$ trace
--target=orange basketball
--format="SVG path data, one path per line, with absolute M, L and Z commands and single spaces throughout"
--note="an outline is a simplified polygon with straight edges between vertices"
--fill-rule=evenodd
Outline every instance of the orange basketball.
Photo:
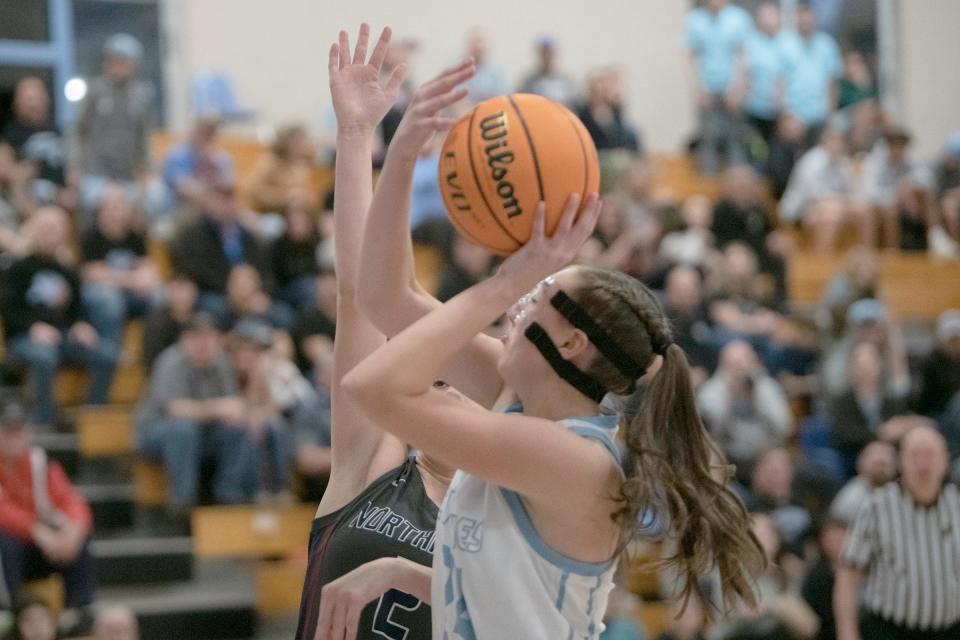
M 590 193 L 597 191 L 599 183 L 599 166 L 595 145 L 579 119 L 563 105 L 537 95 L 515 94 L 490 99 L 480 104 L 458 121 L 450 131 L 442 148 L 439 169 L 439 183 L 446 209 L 453 224 L 464 237 L 494 253 L 502 255 L 513 253 L 529 239 L 538 201 L 544 200 L 547 212 L 546 231 L 552 235 L 571 192 L 581 193 L 582 203 Z

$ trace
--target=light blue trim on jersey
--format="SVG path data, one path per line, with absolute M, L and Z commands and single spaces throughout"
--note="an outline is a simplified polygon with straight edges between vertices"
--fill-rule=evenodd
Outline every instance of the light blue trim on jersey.
M 595 605 L 595 594 L 601 585 L 602 583 L 602 576 L 597 576 L 597 584 L 590 590 L 588 598 L 588 607 L 586 616 L 590 621 L 588 628 L 588 640 L 596 634 L 596 625 L 593 619 L 593 609 Z
M 589 562 L 572 559 L 549 546 L 541 537 L 537 531 L 521 498 L 517 493 L 501 487 L 500 491 L 513 516 L 519 530 L 533 550 L 545 560 L 562 570 L 566 572 L 589 577 L 595 576 L 600 577 L 612 567 L 613 561 L 599 562 Z
M 556 603 L 556 608 L 562 615 L 562 610 L 566 592 L 566 585 L 570 574 L 566 572 L 562 574 L 562 575 L 558 591 L 558 595 Z
M 593 440 L 598 442 L 605 447 L 619 465 L 621 461 L 621 455 L 613 439 L 610 434 L 594 427 L 582 426 L 569 426 L 569 430 L 577 434 L 586 439 Z

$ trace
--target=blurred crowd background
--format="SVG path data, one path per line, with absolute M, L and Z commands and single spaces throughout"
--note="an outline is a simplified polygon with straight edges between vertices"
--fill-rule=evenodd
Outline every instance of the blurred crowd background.
M 3 409 L 0 413 L 0 604 L 12 612 L 5 620 L 14 638 L 137 637 L 170 637 L 170 628 L 206 629 L 188 637 L 287 637 L 285 621 L 297 607 L 309 519 L 330 468 L 329 394 L 337 286 L 332 257 L 332 109 L 324 105 L 277 123 L 247 105 L 231 73 L 198 71 L 183 83 L 162 72 L 161 44 L 198 36 L 178 33 L 163 2 L 19 2 L 0 9 L 0 307 L 3 337 Z M 936 132 L 925 126 L 921 151 L 895 105 L 906 74 L 883 35 L 902 1 L 675 2 L 684 9 L 667 51 L 630 44 L 645 57 L 673 59 L 686 102 L 656 100 L 676 93 L 620 64 L 598 65 L 585 74 L 566 70 L 578 47 L 550 34 L 550 20 L 529 21 L 528 57 L 501 57 L 496 29 L 457 27 L 463 51 L 477 62 L 469 103 L 518 90 L 563 102 L 582 119 L 601 154 L 603 213 L 579 260 L 629 273 L 656 291 L 690 360 L 704 424 L 736 467 L 734 479 L 772 563 L 762 580 L 763 606 L 709 619 L 711 585 L 679 615 L 670 579 L 643 562 L 669 552 L 669 541 L 638 543 L 610 608 L 606 638 L 835 638 L 833 584 L 848 530 L 873 491 L 906 472 L 901 440 L 913 429 L 942 434 L 921 443 L 944 457 L 947 481 L 960 479 L 960 119 Z M 488 276 L 498 260 L 457 236 L 448 223 L 437 185 L 438 147 L 418 159 L 410 217 L 420 281 L 444 300 Z M 374 164 L 381 162 L 417 80 L 433 74 L 420 58 L 428 35 L 398 26 L 385 68 L 409 64 L 411 79 L 381 128 Z M 628 103 L 639 91 L 655 103 L 660 120 L 682 111 L 691 133 L 671 146 Z M 69 16 L 78 30 L 68 76 L 57 54 L 47 60 L 31 41 L 56 40 Z M 220 584 L 245 585 L 250 593 L 222 606 L 229 623 L 194 610 Z M 319 63 L 313 75 L 300 78 L 272 68 L 281 102 L 305 86 L 325 92 Z M 186 574 L 158 580 L 161 569 L 186 555 Z M 144 574 L 119 578 L 110 560 L 119 557 Z M 324 46 L 342 24 L 312 25 Z M 263 27 L 270 47 L 299 49 Z M 258 67 L 251 51 L 235 65 Z M 230 31 L 231 16 L 223 13 L 217 27 Z M 601 4 L 615 22 L 618 3 Z

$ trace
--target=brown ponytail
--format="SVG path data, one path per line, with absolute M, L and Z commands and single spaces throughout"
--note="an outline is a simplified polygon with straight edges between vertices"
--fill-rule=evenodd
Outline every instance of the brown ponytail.
M 677 551 L 662 563 L 676 572 L 683 584 L 681 594 L 684 604 L 692 594 L 699 594 L 699 580 L 715 569 L 719 572 L 723 601 L 728 608 L 740 600 L 753 607 L 757 603 L 750 579 L 765 568 L 765 558 L 759 543 L 750 531 L 751 520 L 741 500 L 726 486 L 730 475 L 723 455 L 705 431 L 696 407 L 687 360 L 682 348 L 673 343 L 670 326 L 652 293 L 636 280 L 618 272 L 579 267 L 580 286 L 572 296 L 636 361 L 650 367 L 657 355 L 662 355 L 662 363 L 645 388 L 638 411 L 625 417 L 624 436 L 628 453 L 627 477 L 621 488 L 621 508 L 613 515 L 628 542 L 638 531 L 640 515 L 652 509 L 661 521 L 666 521 Z M 626 380 L 604 357 L 597 357 L 588 372 L 615 393 L 624 395 L 636 392 L 636 381 Z

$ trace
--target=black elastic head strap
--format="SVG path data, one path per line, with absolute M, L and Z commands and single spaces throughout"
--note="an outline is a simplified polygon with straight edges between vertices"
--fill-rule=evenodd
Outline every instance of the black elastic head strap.
M 642 377 L 646 372 L 646 368 L 641 366 L 616 343 L 603 328 L 598 325 L 583 309 L 562 290 L 558 290 L 550 301 L 552 306 L 560 313 L 575 327 L 583 331 L 604 357 L 612 363 L 627 380 L 636 380 Z
M 555 372 L 564 380 L 584 395 L 599 404 L 603 399 L 607 392 L 603 385 L 562 357 L 547 333 L 538 323 L 532 322 L 524 332 L 525 337 L 531 341 Z

